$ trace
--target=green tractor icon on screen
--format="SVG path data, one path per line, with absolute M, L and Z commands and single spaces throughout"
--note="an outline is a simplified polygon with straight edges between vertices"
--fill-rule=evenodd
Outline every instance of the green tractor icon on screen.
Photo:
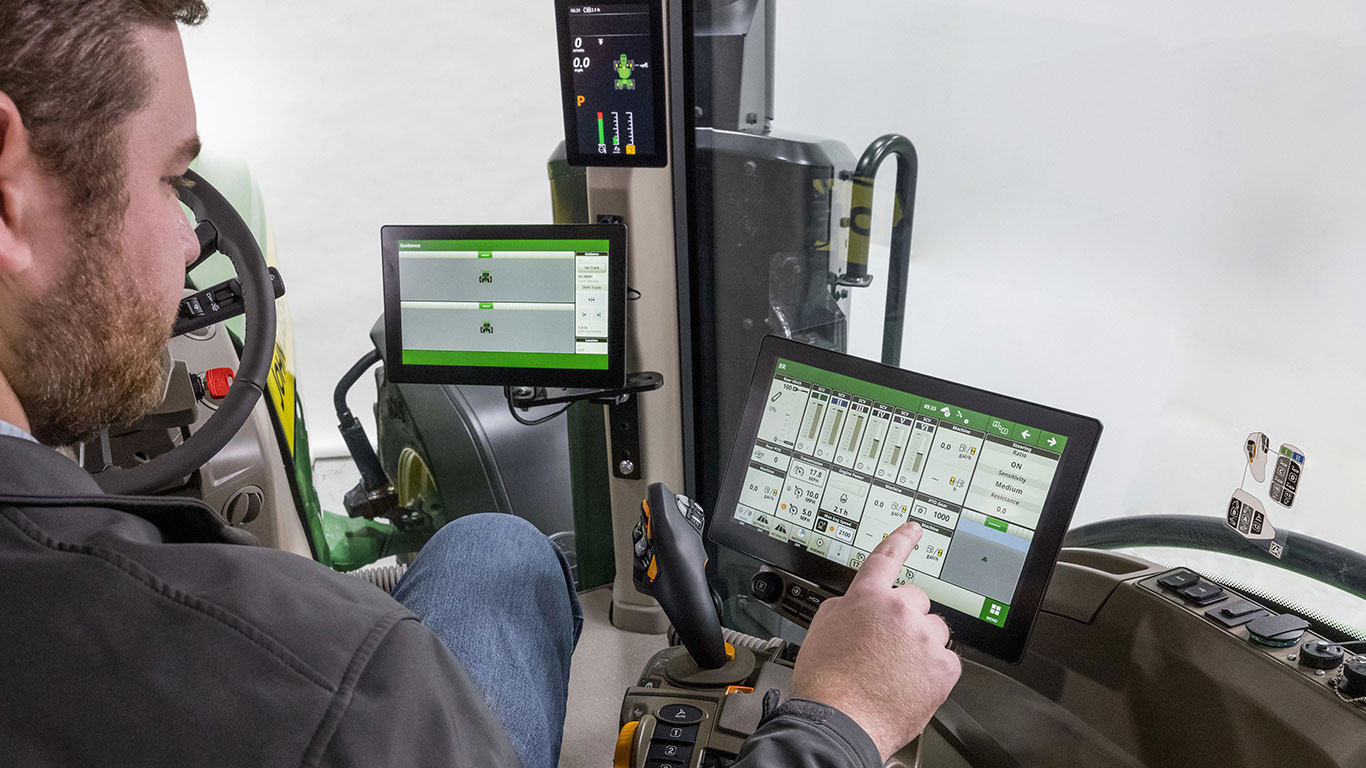
M 615 84 L 616 90 L 635 90 L 635 85 L 633 75 L 635 64 L 633 61 L 629 60 L 626 54 L 621 54 L 618 61 L 613 65 L 617 73 L 618 78 Z

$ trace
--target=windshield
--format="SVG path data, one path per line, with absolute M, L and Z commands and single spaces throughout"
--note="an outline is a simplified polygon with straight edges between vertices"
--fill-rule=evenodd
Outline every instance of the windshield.
M 1366 552 L 1366 529 L 1356 524 L 1366 419 L 1356 401 L 1366 385 L 1366 304 L 1356 294 L 1366 279 L 1360 248 L 1366 241 L 1366 155 L 1358 138 L 1366 127 L 1361 48 L 1338 17 L 1221 2 L 1169 9 L 1054 2 L 941 4 L 784 2 L 776 9 L 756 0 L 699 2 L 697 53 L 700 249 L 714 254 L 713 290 L 724 300 L 729 269 L 767 272 L 771 286 L 766 318 L 756 307 L 717 312 L 717 346 L 772 331 L 880 359 L 893 213 L 894 162 L 883 164 L 871 217 L 870 286 L 829 290 L 812 265 L 828 259 L 832 276 L 844 273 L 851 202 L 837 180 L 878 136 L 897 132 L 914 141 L 920 164 L 900 363 L 903 367 L 1100 418 L 1106 427 L 1073 526 L 1131 515 L 1176 514 L 1222 518 L 1239 487 L 1261 499 L 1270 525 Z M 1366 627 L 1363 602 L 1270 565 L 1189 550 L 1145 548 L 1137 553 L 1159 562 L 1188 565 L 1353 628 Z M 1304 458 L 1291 507 L 1268 501 L 1283 443 Z M 1256 483 L 1243 452 L 1249 434 L 1267 435 L 1269 477 Z M 771 54 L 771 84 L 761 75 Z

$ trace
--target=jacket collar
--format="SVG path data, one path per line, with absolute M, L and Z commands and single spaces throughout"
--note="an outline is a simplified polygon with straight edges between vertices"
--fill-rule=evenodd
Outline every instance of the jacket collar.
M 0 436 L 9 436 L 18 437 L 36 443 L 37 441 L 31 434 L 19 427 L 7 421 L 0 419 Z
M 0 436 L 0 495 L 89 496 L 103 493 L 90 475 L 74 462 L 54 449 L 18 437 Z
M 164 541 L 171 543 L 203 542 L 254 545 L 259 543 L 253 534 L 231 526 L 213 510 L 198 500 L 175 497 L 136 497 L 107 495 L 81 467 L 55 450 L 15 437 L 0 437 L 0 498 L 0 506 L 64 508 L 99 507 L 117 510 L 149 522 L 159 530 Z

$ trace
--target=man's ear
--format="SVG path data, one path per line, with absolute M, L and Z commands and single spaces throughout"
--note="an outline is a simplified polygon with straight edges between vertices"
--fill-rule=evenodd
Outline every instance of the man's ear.
M 29 199 L 27 179 L 31 179 L 32 158 L 27 133 L 17 107 L 7 94 L 0 90 L 0 275 L 11 274 L 24 270 L 32 262 L 32 250 L 23 236 L 24 217 Z

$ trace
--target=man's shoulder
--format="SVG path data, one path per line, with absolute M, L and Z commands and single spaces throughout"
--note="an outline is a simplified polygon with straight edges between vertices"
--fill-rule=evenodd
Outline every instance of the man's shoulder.
M 93 500 L 90 506 L 42 509 L 12 507 L 0 510 L 0 572 L 22 568 L 29 592 L 11 598 L 41 609 L 78 611 L 92 632 L 103 633 L 116 644 L 134 649 L 140 636 L 153 630 L 158 637 L 176 636 L 181 644 L 216 646 L 220 661 L 235 655 L 268 654 L 316 685 L 332 690 L 341 682 L 356 652 L 398 622 L 416 618 L 376 587 L 296 555 L 255 547 L 214 544 L 168 544 L 161 541 L 154 527 L 133 515 L 98 507 Z

